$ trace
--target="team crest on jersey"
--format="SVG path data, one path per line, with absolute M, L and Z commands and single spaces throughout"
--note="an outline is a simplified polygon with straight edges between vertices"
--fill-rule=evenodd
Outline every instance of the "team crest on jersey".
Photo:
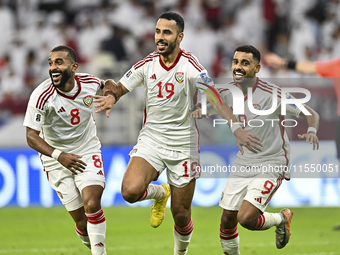
M 254 109 L 259 110 L 260 110 L 260 105 L 258 104 L 253 104 Z
M 83 100 L 84 104 L 89 107 L 91 106 L 93 101 L 93 97 L 90 95 L 86 96 L 85 96 Z
M 182 72 L 177 72 L 175 76 L 175 78 L 178 83 L 182 83 L 184 80 L 184 73 Z

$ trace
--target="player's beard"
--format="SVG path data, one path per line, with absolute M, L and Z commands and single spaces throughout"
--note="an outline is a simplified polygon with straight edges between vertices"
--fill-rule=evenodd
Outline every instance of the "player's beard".
M 67 69 L 63 71 L 62 71 L 61 75 L 61 79 L 58 85 L 55 84 L 52 77 L 52 73 L 50 71 L 50 75 L 52 82 L 53 86 L 57 88 L 61 88 L 64 87 L 68 80 L 70 79 L 71 75 L 71 69 L 69 68 Z
M 173 42 L 169 43 L 168 42 L 168 47 L 166 51 L 162 52 L 160 52 L 158 53 L 164 57 L 167 57 L 168 56 L 173 52 L 176 47 L 177 40 L 178 36 L 177 36 L 175 40 Z

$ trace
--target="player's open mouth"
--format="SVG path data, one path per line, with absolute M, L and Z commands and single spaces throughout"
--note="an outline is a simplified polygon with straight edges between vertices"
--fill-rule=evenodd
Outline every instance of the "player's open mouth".
M 237 78 L 241 78 L 245 75 L 241 72 L 239 72 L 235 71 L 234 73 L 234 77 Z
M 53 81 L 57 81 L 61 76 L 61 73 L 53 73 L 51 74 L 52 76 Z
M 159 50 L 161 50 L 165 48 L 167 48 L 165 47 L 169 45 L 168 44 L 163 42 L 159 42 L 156 44 Z

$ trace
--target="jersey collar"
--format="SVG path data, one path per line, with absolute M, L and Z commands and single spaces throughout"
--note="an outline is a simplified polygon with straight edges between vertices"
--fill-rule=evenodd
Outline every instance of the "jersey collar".
M 69 96 L 61 92 L 57 89 L 56 90 L 59 95 L 68 99 L 74 100 L 79 94 L 81 91 L 81 85 L 77 76 L 75 76 L 76 83 L 78 88 L 78 90 L 75 95 L 71 96 Z
M 159 53 L 159 60 L 160 64 L 163 68 L 164 69 L 167 71 L 169 71 L 176 66 L 177 62 L 178 63 L 183 51 L 181 50 L 183 49 L 181 49 L 174 63 L 169 67 L 166 66 L 161 59 L 161 55 Z

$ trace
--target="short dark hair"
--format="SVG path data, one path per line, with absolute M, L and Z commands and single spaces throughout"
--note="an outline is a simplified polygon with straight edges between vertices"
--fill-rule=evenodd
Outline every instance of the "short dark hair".
M 253 58 L 257 60 L 259 64 L 261 60 L 261 55 L 258 49 L 257 50 L 254 46 L 250 45 L 242 45 L 238 47 L 237 47 L 234 52 L 235 53 L 236 51 L 248 53 L 252 53 L 253 54 Z
M 71 48 L 65 45 L 60 45 L 56 47 L 51 50 L 51 52 L 64 51 L 68 52 L 68 54 L 73 61 L 76 62 L 77 62 L 77 56 L 75 51 Z
M 176 23 L 179 29 L 179 33 L 183 32 L 184 30 L 184 21 L 182 17 L 178 14 L 173 12 L 165 12 L 159 16 L 159 19 L 161 19 L 174 20 Z

